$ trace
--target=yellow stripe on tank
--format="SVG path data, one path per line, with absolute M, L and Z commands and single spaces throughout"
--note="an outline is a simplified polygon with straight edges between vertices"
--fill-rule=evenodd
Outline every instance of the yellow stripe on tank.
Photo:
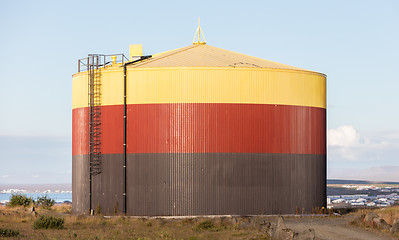
M 132 68 L 128 70 L 128 93 L 127 104 L 179 103 L 235 103 L 258 104 L 274 104 L 304 106 L 326 108 L 326 79 L 324 75 L 312 72 L 291 70 L 255 68 L 190 67 L 180 68 Z M 105 70 L 102 74 L 102 105 L 116 105 L 123 104 L 123 72 L 121 67 L 118 71 L 112 70 Z M 73 108 L 87 107 L 87 74 L 74 74 L 73 81 Z
M 124 81 L 123 80 L 123 68 L 119 68 L 111 70 L 106 69 L 101 71 L 101 105 L 114 105 L 123 104 Z M 72 81 L 72 108 L 75 109 L 75 108 L 88 107 L 88 79 L 87 72 L 81 72 L 83 73 L 74 74 Z

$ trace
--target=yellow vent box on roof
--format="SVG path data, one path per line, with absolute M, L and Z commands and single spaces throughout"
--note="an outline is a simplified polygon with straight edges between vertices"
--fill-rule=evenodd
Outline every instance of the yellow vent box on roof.
M 142 44 L 133 44 L 129 46 L 130 58 L 131 62 L 135 57 L 139 56 L 143 56 L 143 51 Z

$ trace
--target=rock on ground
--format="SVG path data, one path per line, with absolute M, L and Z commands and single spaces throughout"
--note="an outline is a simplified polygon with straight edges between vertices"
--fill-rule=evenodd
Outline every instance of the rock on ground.
M 275 228 L 271 237 L 274 240 L 315 240 L 316 238 L 314 229 L 309 229 L 302 232 L 298 233 L 286 227 L 283 217 L 279 216 L 277 220 L 277 224 Z
M 396 220 L 394 221 L 390 230 L 391 233 L 395 234 L 399 234 L 399 217 L 398 219 L 394 219 Z
M 371 212 L 367 213 L 364 219 L 364 221 L 368 223 L 372 222 L 374 218 L 379 218 L 379 215 L 375 212 Z
M 373 222 L 376 224 L 377 228 L 382 229 L 389 230 L 391 229 L 391 225 L 388 224 L 384 219 L 380 218 L 375 218 L 374 217 Z
M 306 230 L 301 233 L 299 233 L 295 236 L 294 237 L 295 240 L 314 240 L 316 239 L 315 234 L 315 230 L 313 229 L 310 229 Z

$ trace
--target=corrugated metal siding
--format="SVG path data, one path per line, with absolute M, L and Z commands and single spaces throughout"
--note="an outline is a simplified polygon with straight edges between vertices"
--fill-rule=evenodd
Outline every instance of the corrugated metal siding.
M 88 154 L 88 108 L 79 108 L 77 109 L 73 109 L 72 112 L 72 155 L 79 155 Z
M 127 195 L 129 215 L 205 215 L 226 214 L 249 215 L 295 213 L 297 208 L 306 212 L 310 213 L 314 207 L 325 207 L 326 200 L 325 181 L 326 155 L 288 154 L 225 153 L 170 153 L 168 154 L 128 154 L 128 190 Z
M 315 207 L 325 207 L 326 201 L 326 177 L 324 169 L 326 168 L 326 156 L 313 154 L 278 154 L 256 153 L 158 153 L 154 154 L 128 154 L 127 207 L 127 215 L 147 216 L 190 215 L 251 215 L 295 213 L 297 209 L 310 214 Z M 113 215 L 116 207 L 121 214 L 122 208 L 122 184 L 123 154 L 103 154 L 104 168 L 103 173 L 93 178 L 93 209 L 99 206 L 103 214 Z M 73 156 L 73 172 L 74 176 L 73 193 L 73 213 L 85 213 L 89 212 L 88 191 L 87 156 Z
M 123 214 L 123 154 L 103 154 L 101 166 L 102 170 L 101 174 L 93 175 L 93 201 L 92 199 L 93 208 L 96 212 L 97 207 L 101 208 L 100 209 L 101 213 L 109 215 L 119 214 Z
M 317 107 L 326 108 L 326 81 L 324 76 L 301 71 L 266 69 L 234 68 L 215 68 L 199 67 L 197 68 L 161 68 L 129 69 L 128 74 L 128 104 L 173 103 L 238 103 L 261 104 L 274 104 Z M 107 71 L 102 71 L 102 105 L 123 105 L 123 78 L 120 71 Z M 87 74 L 85 79 L 80 75 L 73 79 L 73 109 L 87 106 Z
M 123 211 L 123 154 L 104 154 L 102 157 L 102 173 L 98 175 L 93 175 L 93 188 L 92 190 L 93 194 L 92 205 L 95 212 L 98 206 L 103 214 L 113 215 L 114 214 L 121 214 Z M 89 160 L 88 155 L 76 155 L 72 157 L 73 180 L 72 183 L 72 209 L 73 213 L 82 213 L 89 214 Z
M 128 105 L 128 138 L 127 153 L 134 153 L 201 152 L 286 153 L 313 154 L 326 154 L 326 123 L 325 118 L 327 110 L 320 108 L 294 106 L 254 104 L 211 104 L 138 104 Z M 102 154 L 123 153 L 123 106 L 102 106 Z M 86 154 L 87 150 L 87 115 L 86 108 L 73 109 L 73 122 L 78 124 L 73 124 L 73 155 Z
M 72 213 L 89 213 L 89 166 L 88 155 L 78 155 L 76 156 L 72 156 Z
M 217 152 L 254 153 L 287 153 L 310 154 L 326 154 L 326 109 L 309 107 L 259 104 L 209 104 L 138 104 L 128 105 L 128 118 L 127 153 L 195 153 L 200 152 L 204 153 Z
M 326 82 L 324 76 L 312 74 L 305 72 L 284 71 L 265 69 L 253 69 L 243 68 L 239 69 L 219 68 L 207 68 L 174 68 L 152 69 L 139 69 L 128 72 L 128 104 L 171 103 L 239 103 L 262 104 L 273 104 L 303 106 L 307 106 L 325 108 L 326 104 L 325 96 Z

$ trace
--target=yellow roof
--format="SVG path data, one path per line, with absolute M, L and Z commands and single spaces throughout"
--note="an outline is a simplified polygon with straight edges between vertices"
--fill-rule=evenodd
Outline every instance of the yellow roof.
M 211 46 L 204 44 L 192 45 L 158 54 L 153 55 L 150 59 L 145 60 L 129 66 L 135 68 L 147 68 L 170 67 L 222 67 L 249 68 L 247 67 L 260 68 L 285 69 L 304 71 L 310 71 L 307 70 L 275 62 L 234 52 Z

